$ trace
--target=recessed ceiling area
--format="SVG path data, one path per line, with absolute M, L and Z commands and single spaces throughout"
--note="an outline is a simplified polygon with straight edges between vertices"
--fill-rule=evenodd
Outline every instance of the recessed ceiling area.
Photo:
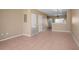
M 38 10 L 47 14 L 49 15 L 47 16 L 58 16 L 56 15 L 61 16 L 65 16 L 67 12 L 67 9 L 38 9 Z

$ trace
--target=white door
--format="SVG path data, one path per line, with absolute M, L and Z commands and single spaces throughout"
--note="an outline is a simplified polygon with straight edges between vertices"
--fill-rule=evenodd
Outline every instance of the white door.
M 42 20 L 42 15 L 38 15 L 38 28 L 39 32 L 42 32 L 42 23 L 43 25 Z
M 32 22 L 32 35 L 34 35 L 38 33 L 38 29 L 37 22 L 37 15 L 36 14 L 32 14 L 31 16 L 32 20 L 31 18 Z
M 42 30 L 45 31 L 46 29 L 46 17 L 44 15 L 42 18 Z

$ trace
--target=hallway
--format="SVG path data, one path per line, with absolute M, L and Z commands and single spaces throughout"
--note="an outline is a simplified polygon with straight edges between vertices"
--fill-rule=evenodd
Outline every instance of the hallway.
M 36 35 L 32 37 L 30 37 L 22 36 L 11 39 L 1 42 L 0 43 L 0 50 L 78 50 L 79 49 L 75 43 L 70 33 L 62 32 L 57 32 L 45 31 L 47 32 L 42 32 L 37 35 Z

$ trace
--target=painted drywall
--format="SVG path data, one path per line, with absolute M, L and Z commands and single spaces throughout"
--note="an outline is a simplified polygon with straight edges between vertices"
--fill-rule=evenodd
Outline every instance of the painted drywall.
M 19 9 L 2 9 L 2 10 L 0 10 L 0 39 L 8 38 L 8 37 L 15 36 L 15 35 L 20 35 L 20 34 L 23 34 L 27 36 L 32 36 L 32 23 L 31 23 L 31 15 L 34 13 L 35 13 L 36 15 L 39 15 L 39 14 L 44 16 L 44 19 L 45 19 L 45 24 L 47 26 L 47 17 L 46 14 L 43 13 L 37 10 L 32 10 L 32 9 L 22 9 L 22 10 L 19 10 Z M 26 22 L 24 22 L 24 16 L 26 14 Z M 3 35 L 2 34 L 3 34 Z M 2 36 L 1 35 L 2 35 Z
M 12 36 L 22 34 L 23 28 L 23 11 L 21 10 L 16 10 L 18 9 L 12 10 L 14 9 L 10 10 L 12 9 L 3 9 L 5 10 L 0 10 L 1 14 L 0 12 L 0 18 L 1 16 L 0 21 L 1 23 L 0 24 L 1 25 L 0 28 L 3 30 L 0 30 L 3 35 L 2 37 L 0 34 L 1 38 L 2 39 Z
M 1 14 L 1 10 L 0 12 L 0 39 L 3 37 L 1 35 L 2 31 L 2 27 L 1 24 L 2 26 L 1 18 L 2 20 Z
M 79 9 L 75 9 L 73 10 L 72 11 L 72 32 L 75 37 L 75 39 L 78 43 L 79 46 Z
M 67 17 L 65 18 L 66 20 L 67 25 L 66 28 L 67 26 L 67 31 L 70 31 L 71 33 L 71 22 L 72 24 L 71 15 L 71 10 L 69 10 L 71 9 L 67 10 Z
M 32 30 L 31 16 L 34 12 L 36 15 L 41 14 L 41 15 L 45 15 L 46 18 L 46 14 L 43 13 L 38 11 L 39 10 L 33 10 L 27 9 L 23 10 L 25 9 L 20 10 L 18 9 L 3 9 L 1 10 L 0 11 L 0 39 L 8 38 L 9 37 L 17 35 L 23 34 L 27 36 L 31 36 L 32 35 L 31 28 Z M 27 16 L 26 21 L 25 23 L 24 21 L 24 16 L 26 13 L 26 18 Z

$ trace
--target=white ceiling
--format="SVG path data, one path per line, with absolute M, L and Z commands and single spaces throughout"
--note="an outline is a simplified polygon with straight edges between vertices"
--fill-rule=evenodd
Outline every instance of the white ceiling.
M 61 16 L 67 15 L 66 14 L 67 10 L 65 9 L 38 9 L 38 10 L 47 14 L 49 15 L 47 16 L 57 16 L 57 14 Z

